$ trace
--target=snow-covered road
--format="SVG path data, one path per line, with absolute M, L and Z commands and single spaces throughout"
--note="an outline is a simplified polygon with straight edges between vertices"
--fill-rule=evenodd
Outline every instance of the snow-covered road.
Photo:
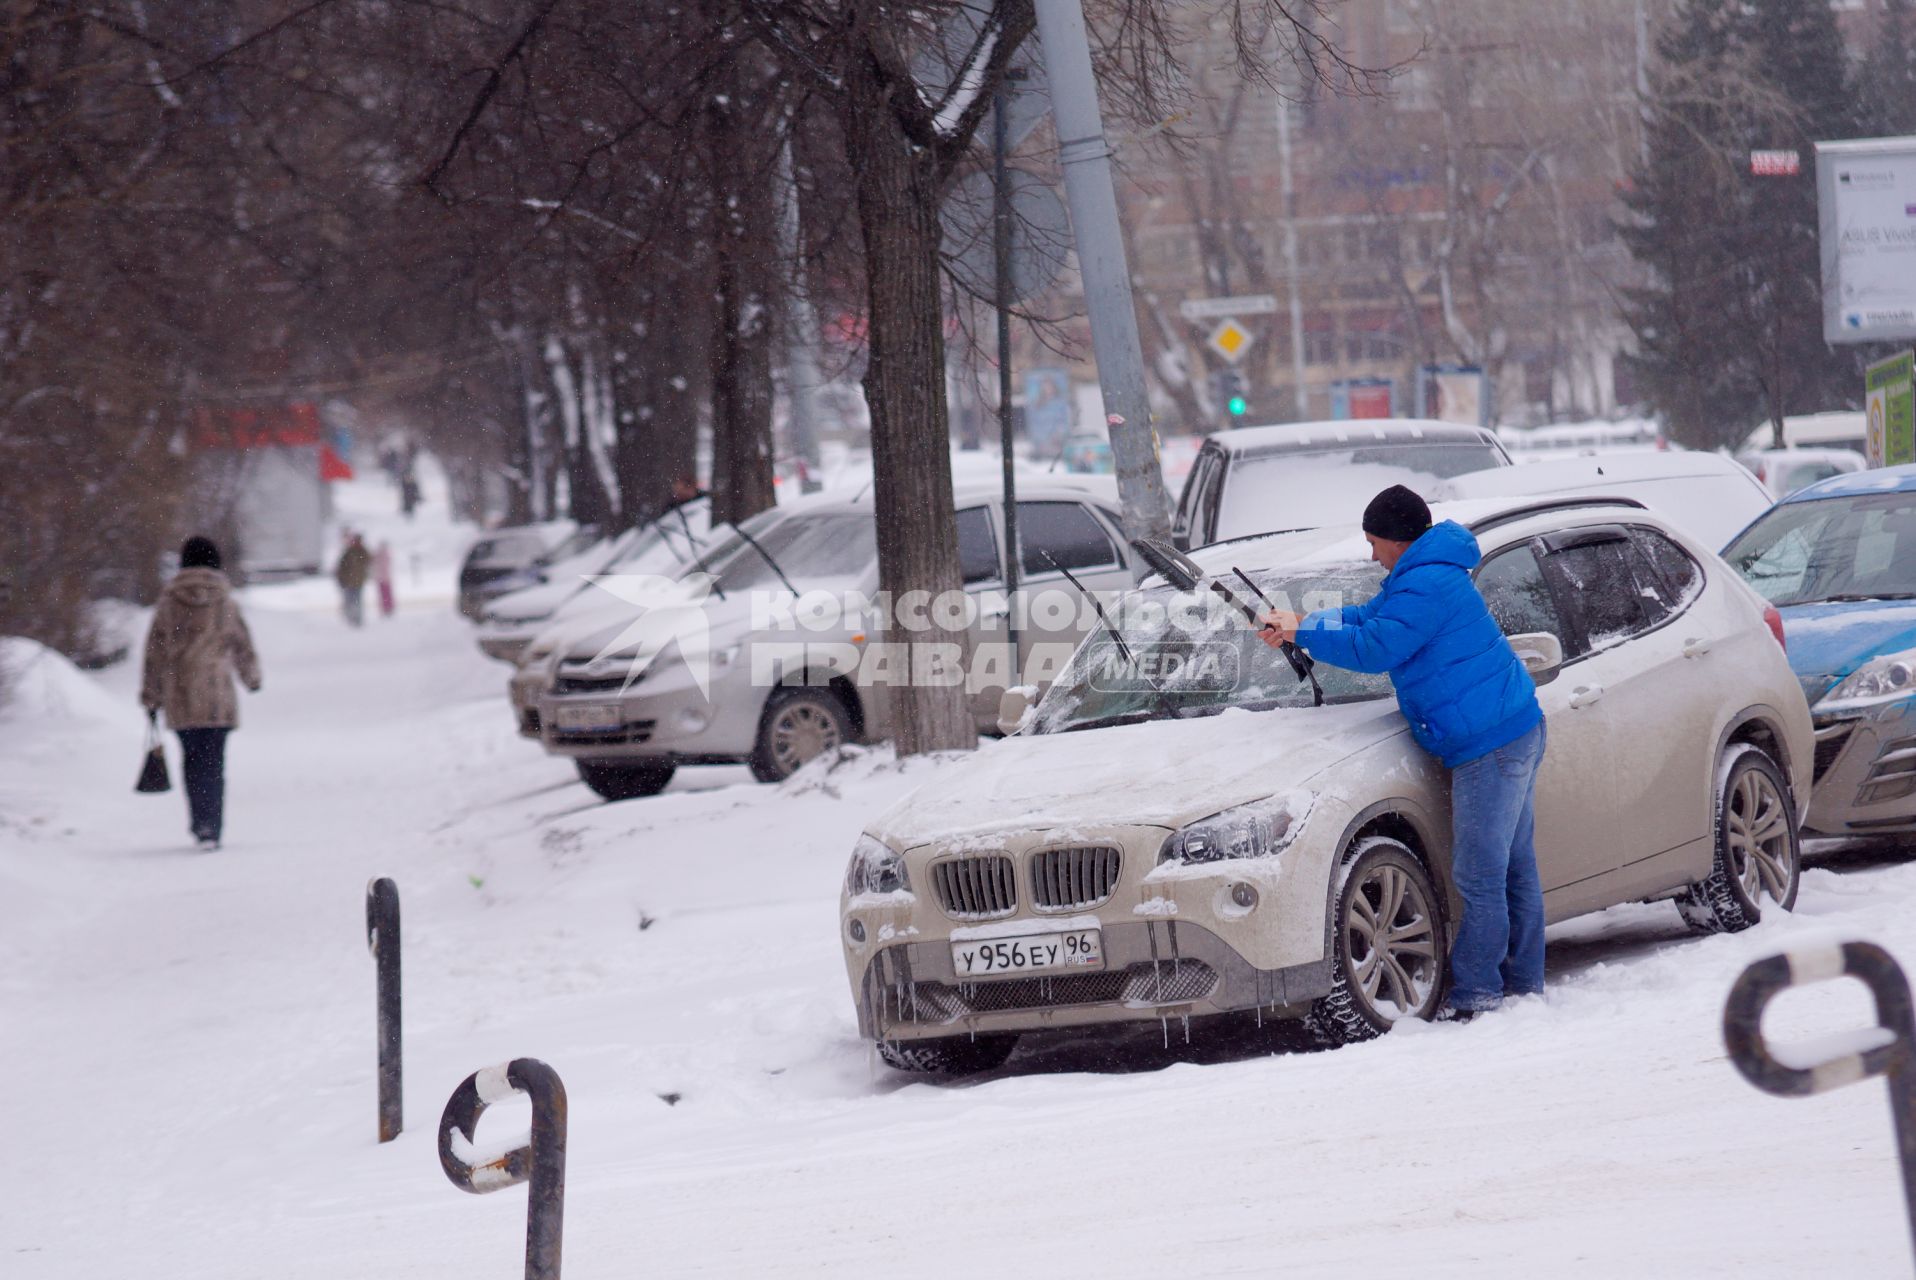
M 880 1068 L 858 1040 L 836 941 L 836 888 L 860 825 L 937 763 L 898 768 L 881 752 L 768 789 L 735 770 L 686 770 L 659 799 L 599 805 L 560 763 L 512 737 L 500 667 L 481 658 L 445 599 L 442 564 L 394 620 L 348 632 L 314 585 L 247 594 L 267 681 L 232 744 L 227 848 L 191 853 L 180 795 L 134 796 L 141 728 L 128 667 L 85 677 L 47 662 L 0 720 L 0 1113 L 0 1277 L 517 1276 L 526 1195 L 463 1196 L 439 1173 L 433 1141 L 440 1108 L 464 1074 L 517 1055 L 543 1058 L 563 1075 L 572 1101 L 565 1254 L 571 1276 L 1258 1276 L 1381 1271 L 1422 1276 L 1856 1276 L 1908 1274 L 1911 1260 L 1882 1086 L 1873 1082 L 1806 1101 L 1763 1096 L 1731 1070 L 1718 1032 L 1723 993 L 1748 960 L 1809 938 L 1872 938 L 1916 965 L 1916 865 L 1850 853 L 1805 874 L 1799 912 L 1735 938 L 1690 938 L 1670 906 L 1623 908 L 1552 931 L 1550 995 L 1466 1026 L 1408 1026 L 1379 1043 L 1329 1054 L 1282 1052 L 1283 1038 L 1251 1029 L 1164 1046 L 1155 1031 L 1084 1046 L 1033 1045 L 996 1076 L 957 1085 L 918 1083 Z M 406 1133 L 389 1147 L 375 1144 L 372 970 L 363 935 L 363 886 L 377 874 L 399 882 L 405 919 Z M 1860 986 L 1840 983 L 1783 997 L 1769 1029 L 1784 1038 L 1864 1024 L 1871 1016 Z M 526 1112 L 504 1104 L 481 1125 L 482 1144 L 513 1134 Z

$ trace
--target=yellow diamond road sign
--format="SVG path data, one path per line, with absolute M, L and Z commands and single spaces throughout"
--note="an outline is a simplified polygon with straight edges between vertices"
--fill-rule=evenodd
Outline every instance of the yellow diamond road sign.
M 1209 334 L 1208 345 L 1223 358 L 1232 363 L 1238 362 L 1254 341 L 1253 333 L 1233 319 L 1226 318 Z

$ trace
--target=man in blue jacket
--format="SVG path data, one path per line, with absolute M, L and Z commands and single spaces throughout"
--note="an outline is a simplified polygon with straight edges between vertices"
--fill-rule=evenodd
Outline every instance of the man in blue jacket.
M 1302 618 L 1280 610 L 1264 615 L 1262 637 L 1272 645 L 1289 639 L 1316 659 L 1357 672 L 1388 672 L 1415 740 L 1452 771 L 1452 874 L 1465 908 L 1451 948 L 1449 1009 L 1467 1014 L 1497 1007 L 1504 996 L 1541 993 L 1544 981 L 1544 906 L 1533 841 L 1534 780 L 1545 750 L 1546 732 L 1533 681 L 1507 641 L 1470 576 L 1482 556 L 1473 534 L 1452 520 L 1433 525 L 1427 504 L 1407 487 L 1393 486 L 1376 495 L 1364 513 L 1363 530 L 1386 575 L 1378 594 L 1364 605 L 1317 611 Z

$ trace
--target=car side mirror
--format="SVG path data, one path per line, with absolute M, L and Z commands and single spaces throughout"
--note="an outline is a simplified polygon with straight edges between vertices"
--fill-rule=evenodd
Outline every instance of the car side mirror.
M 1026 715 L 1032 705 L 1036 690 L 1033 685 L 1010 686 L 1002 693 L 999 707 L 998 726 L 1000 732 L 1007 736 L 1017 733 L 1022 726 Z
M 1555 679 L 1564 661 L 1562 645 L 1558 637 L 1549 632 L 1521 633 L 1510 637 L 1509 643 L 1535 683 L 1540 686 Z

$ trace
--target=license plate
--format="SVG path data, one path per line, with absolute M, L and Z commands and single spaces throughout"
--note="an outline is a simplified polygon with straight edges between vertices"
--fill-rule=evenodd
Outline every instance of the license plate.
M 970 940 L 951 944 L 954 969 L 960 981 L 983 977 L 1103 968 L 1101 937 L 1099 930 L 1078 930 L 1003 938 Z
M 623 728 L 623 714 L 619 704 L 585 704 L 557 707 L 553 722 L 558 731 L 586 732 Z

